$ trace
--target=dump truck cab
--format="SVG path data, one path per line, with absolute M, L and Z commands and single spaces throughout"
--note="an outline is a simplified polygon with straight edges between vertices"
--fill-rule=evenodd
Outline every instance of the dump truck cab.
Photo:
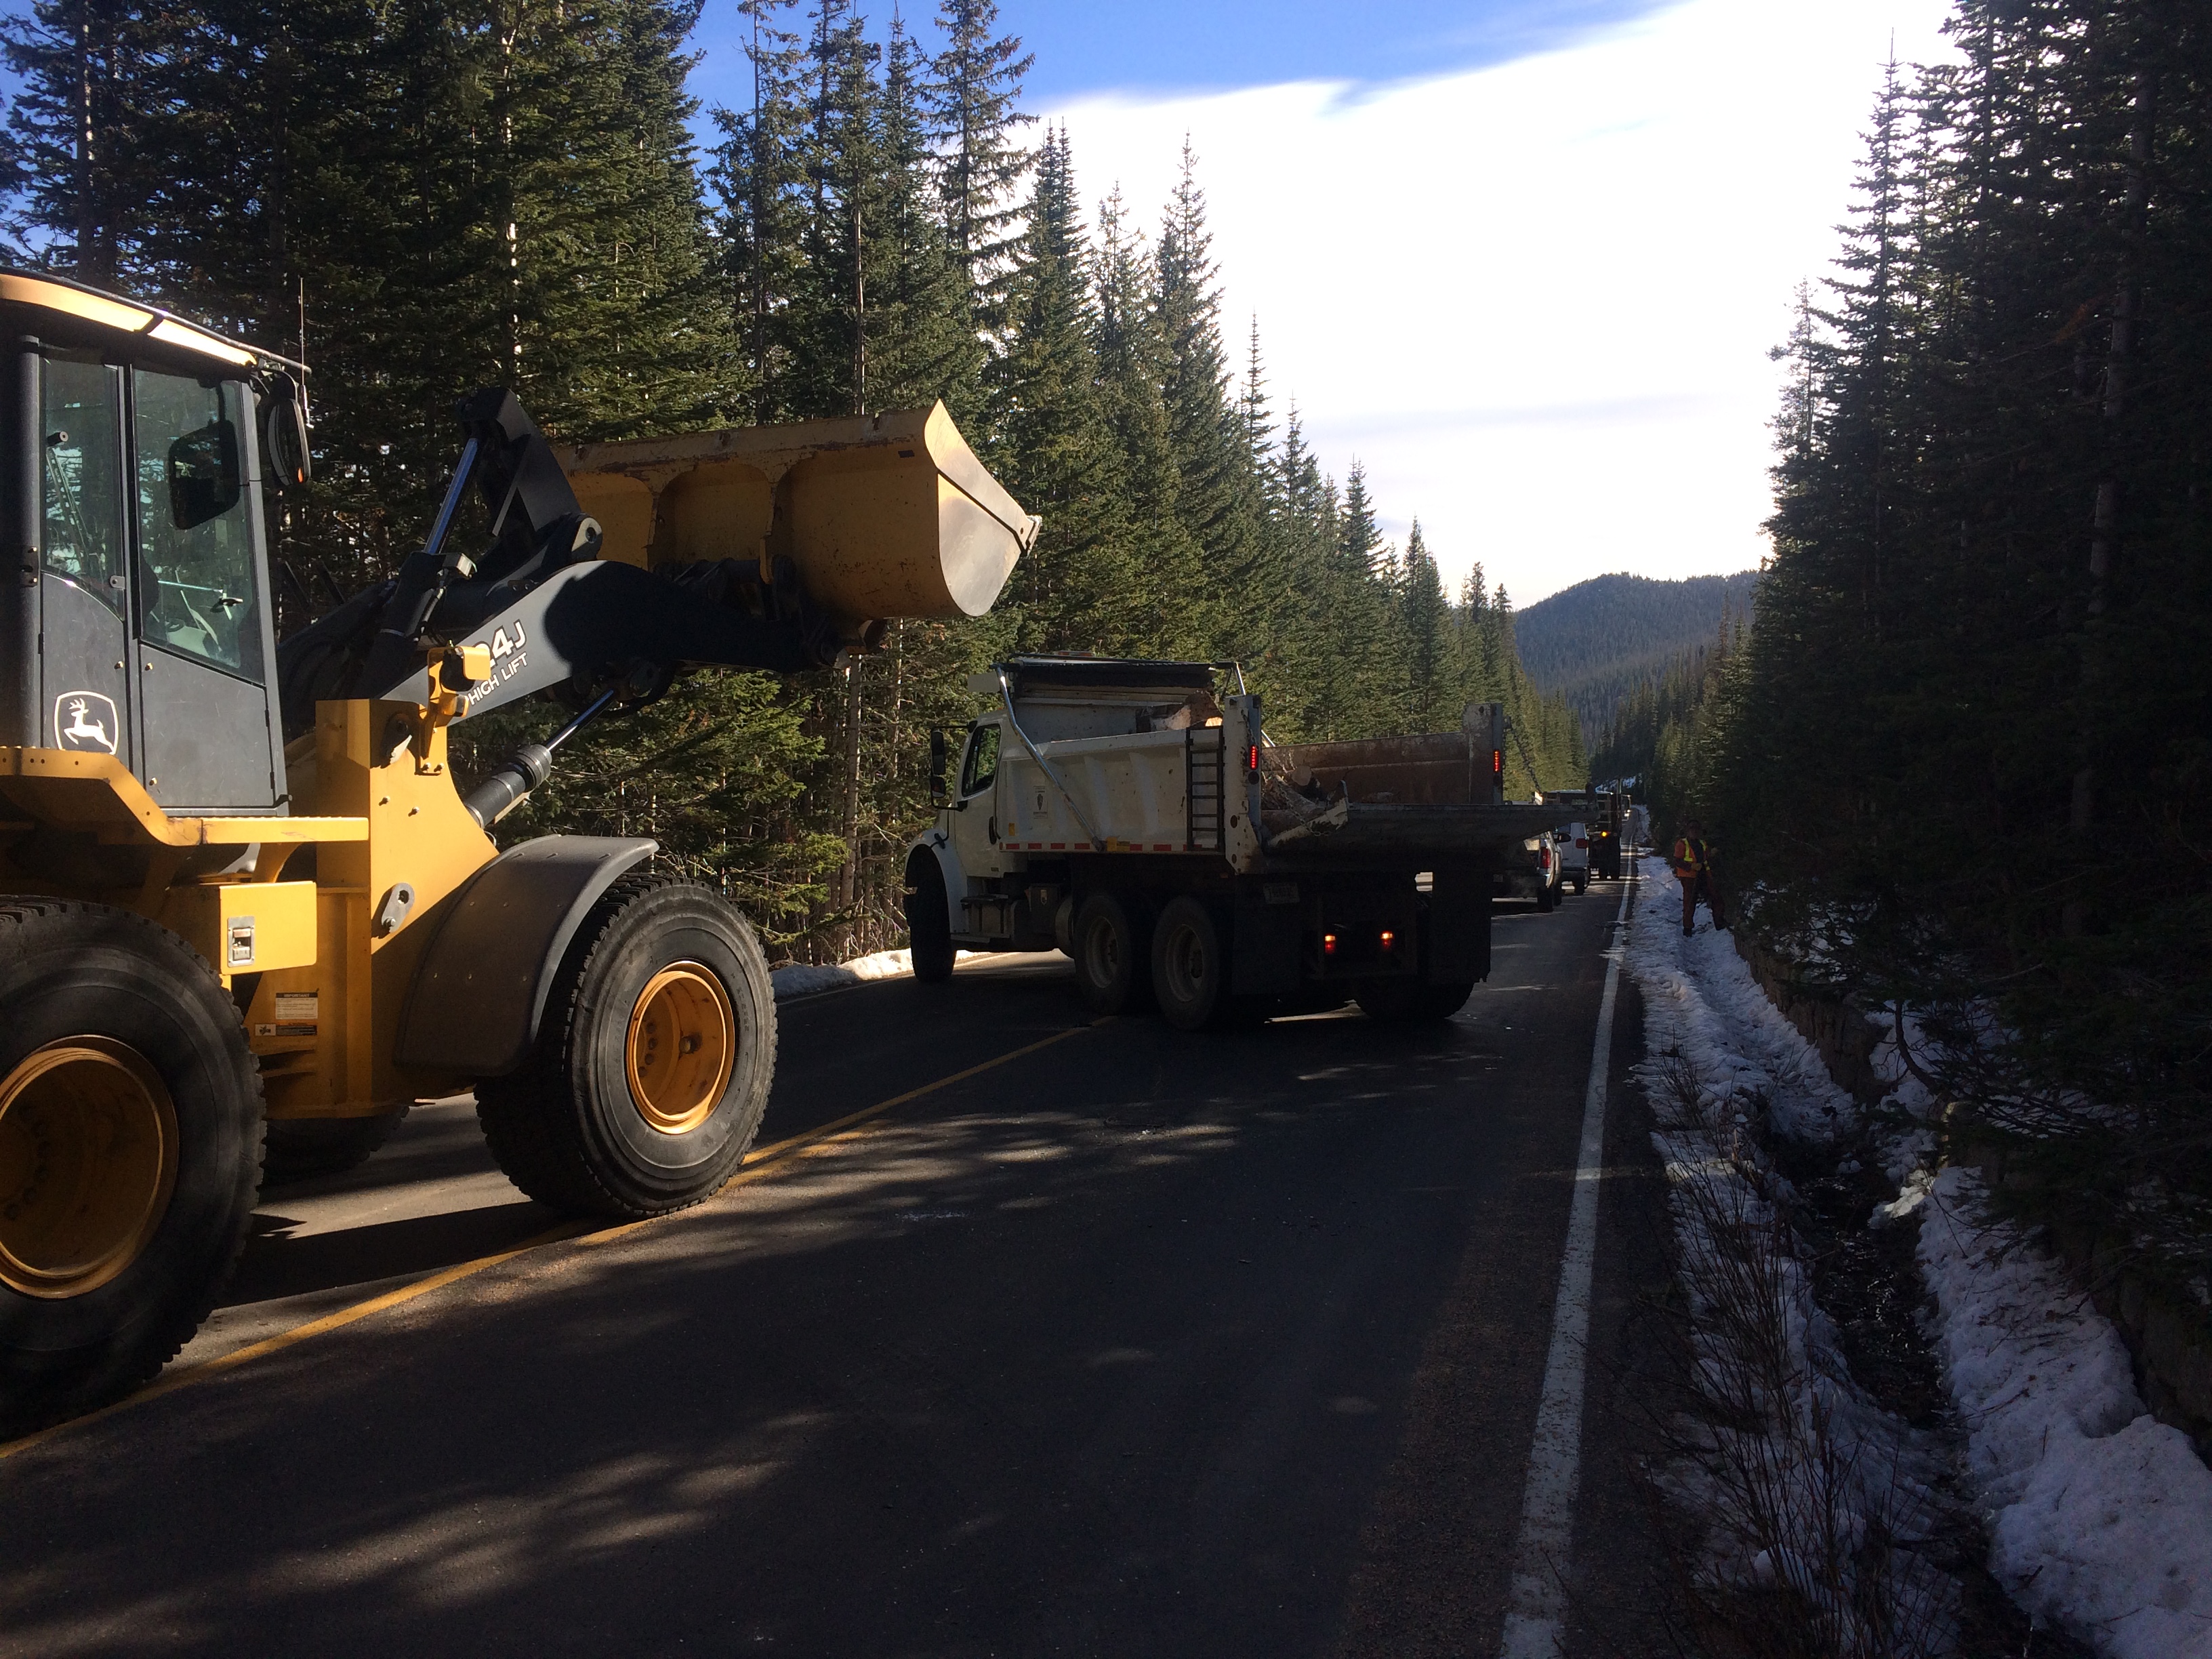
M 0 592 L 0 744 L 114 757 L 165 811 L 283 815 L 288 802 L 281 726 L 275 715 L 276 645 L 264 486 L 270 431 L 295 479 L 304 465 L 302 370 L 154 308 L 131 304 L 47 276 L 0 271 L 0 349 L 7 380 L 0 507 L 21 565 Z

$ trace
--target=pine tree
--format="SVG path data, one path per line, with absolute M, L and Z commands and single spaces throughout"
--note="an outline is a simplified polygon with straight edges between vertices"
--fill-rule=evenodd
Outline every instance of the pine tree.
M 786 404 L 793 415 L 827 416 L 866 412 L 867 405 L 872 292 L 884 264 L 876 247 L 885 184 L 883 125 L 875 70 L 880 50 L 865 37 L 863 21 L 850 0 L 817 0 L 806 48 L 805 71 L 809 98 L 800 145 L 805 196 L 799 239 L 801 258 L 783 328 L 792 364 Z
M 1127 229 L 1126 212 L 1118 189 L 1100 204 L 1098 235 L 1091 260 L 1101 408 L 1122 461 L 1134 592 L 1154 598 L 1158 605 L 1144 640 L 1147 652 L 1172 658 L 1210 655 L 1213 646 L 1201 593 L 1205 578 L 1203 553 L 1185 528 L 1178 507 L 1182 485 L 1162 385 L 1165 350 L 1152 303 L 1155 281 L 1152 260 L 1140 238 Z
M 1406 691 L 1403 716 L 1405 730 L 1414 732 L 1457 730 L 1462 705 L 1452 675 L 1449 608 L 1437 568 L 1416 519 L 1412 523 L 1404 554 L 1399 597 L 1399 635 L 1402 642 Z
M 751 106 L 742 112 L 718 106 L 712 113 L 722 137 L 708 178 L 720 206 L 719 224 L 738 335 L 750 383 L 746 416 L 756 423 L 793 418 L 792 366 L 784 318 L 802 283 L 802 238 L 805 218 L 805 96 L 799 38 L 783 25 L 793 0 L 738 0 L 737 11 L 749 27 L 745 51 L 751 74 Z
M 1204 627 L 1216 640 L 1229 641 L 1243 616 L 1230 597 L 1235 585 L 1249 575 L 1256 550 L 1255 503 L 1218 326 L 1218 300 L 1203 194 L 1196 181 L 1196 155 L 1186 138 L 1178 182 L 1165 215 L 1154 262 L 1156 289 L 1152 304 L 1162 349 L 1160 389 L 1177 477 L 1176 510 L 1182 528 L 1205 559 Z
M 922 89 L 921 102 L 933 118 L 932 140 L 937 155 L 947 242 L 966 282 L 976 322 L 988 331 L 999 318 L 1001 282 L 1018 240 L 1017 191 L 1032 161 L 1016 137 L 1034 118 L 1018 108 L 1022 81 L 1035 62 L 1015 35 L 997 35 L 997 0 L 940 0 L 938 21 L 945 43 L 933 64 L 933 78 Z
M 1094 343 L 1098 325 L 1085 270 L 1085 247 L 1067 137 L 1064 127 L 1044 136 L 1024 216 L 1025 230 L 1006 284 L 1008 336 L 992 371 L 994 451 L 1003 478 L 1046 526 L 1037 545 L 1017 571 L 1012 599 L 1020 607 L 1019 637 L 1024 648 L 1079 649 L 1109 654 L 1131 639 L 1133 582 L 1127 542 L 1126 478 L 1100 394 L 1100 370 Z
M 957 410 L 976 408 L 984 355 L 971 323 L 964 278 L 939 217 L 939 197 L 932 180 L 927 109 L 921 100 L 927 64 L 895 7 L 879 96 L 883 174 L 876 246 L 882 263 L 874 281 L 874 313 L 869 362 L 870 406 L 878 409 L 912 407 L 943 399 Z

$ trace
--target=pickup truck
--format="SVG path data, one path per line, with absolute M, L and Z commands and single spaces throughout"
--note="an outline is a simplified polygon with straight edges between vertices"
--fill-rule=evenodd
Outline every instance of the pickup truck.
M 1028 656 L 994 665 L 969 685 L 999 705 L 969 724 L 955 755 L 945 732 L 932 734 L 935 823 L 908 846 L 905 908 L 917 978 L 949 978 L 959 950 L 1060 950 L 1073 959 L 1085 999 L 1100 1013 L 1121 1013 L 1152 1000 L 1171 1024 L 1189 1030 L 1279 1012 L 1358 1004 L 1371 1018 L 1405 1022 L 1449 1018 L 1487 975 L 1492 879 L 1523 842 L 1567 820 L 1565 809 L 1503 802 L 1503 709 L 1471 703 L 1458 732 L 1301 745 L 1272 744 L 1236 664 Z

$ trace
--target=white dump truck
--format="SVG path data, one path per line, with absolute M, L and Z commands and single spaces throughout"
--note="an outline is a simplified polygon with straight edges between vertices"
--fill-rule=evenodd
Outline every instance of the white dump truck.
M 1032 657 L 998 664 L 969 684 L 999 705 L 969 724 L 956 757 L 945 732 L 932 734 L 937 822 L 908 849 L 905 902 L 917 977 L 948 978 L 959 950 L 1061 950 L 1074 960 L 1085 1000 L 1099 1012 L 1119 1013 L 1152 999 L 1170 1024 L 1193 1030 L 1263 1013 L 1358 1003 L 1372 1017 L 1399 1021 L 1448 1018 L 1488 973 L 1490 911 L 1495 873 L 1526 839 L 1566 820 L 1565 810 L 1503 801 L 1503 713 L 1497 704 L 1470 704 L 1457 733 L 1278 746 L 1263 732 L 1261 706 L 1234 664 Z

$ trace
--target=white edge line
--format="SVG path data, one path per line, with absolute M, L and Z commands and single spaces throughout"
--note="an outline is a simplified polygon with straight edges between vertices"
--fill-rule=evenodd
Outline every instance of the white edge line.
M 1549 1346 L 1524 1490 L 1523 1507 L 1500 1647 L 1501 1659 L 1555 1659 L 1563 1651 L 1565 1576 L 1568 1569 L 1579 1472 L 1581 1429 L 1612 1036 L 1627 918 L 1638 874 L 1625 878 L 1597 1020 L 1571 1202 Z

